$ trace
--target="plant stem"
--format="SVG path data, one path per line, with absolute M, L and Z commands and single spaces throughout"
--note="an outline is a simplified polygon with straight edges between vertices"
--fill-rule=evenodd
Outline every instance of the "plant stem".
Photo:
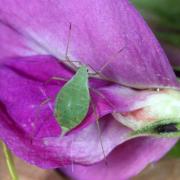
M 12 180 L 18 180 L 18 178 L 15 167 L 12 155 L 10 151 L 4 142 L 1 141 L 4 155 L 6 160 L 7 167 Z

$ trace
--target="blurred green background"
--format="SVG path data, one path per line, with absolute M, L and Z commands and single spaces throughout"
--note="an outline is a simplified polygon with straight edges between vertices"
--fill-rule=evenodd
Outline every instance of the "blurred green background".
M 144 17 L 149 23 L 149 25 L 153 28 L 155 33 L 160 40 L 173 45 L 176 46 L 180 47 L 180 0 L 131 0 Z

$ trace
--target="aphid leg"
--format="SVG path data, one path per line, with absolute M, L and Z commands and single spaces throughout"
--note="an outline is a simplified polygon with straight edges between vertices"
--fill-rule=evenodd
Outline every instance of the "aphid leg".
M 98 75 L 101 79 L 117 83 L 116 81 L 109 78 L 105 76 L 102 72 L 109 64 L 115 60 L 116 60 L 117 55 L 121 53 L 126 47 L 121 48 L 112 58 L 110 58 L 98 71 L 94 70 L 94 68 L 92 66 L 88 65 L 95 73 L 91 73 L 90 76 L 92 77 L 96 77 L 97 79 Z
M 47 104 L 48 104 L 48 106 L 52 113 L 53 113 L 53 108 L 51 104 L 49 104 L 50 100 L 51 100 L 50 97 L 48 97 L 44 90 L 41 88 L 40 89 L 41 94 L 42 93 L 45 98 L 39 105 L 40 106 L 36 109 L 35 116 L 38 122 L 38 117 L 40 113 L 40 111 L 41 111 L 43 106 Z M 36 138 L 36 137 L 41 129 L 41 126 L 39 126 L 39 127 L 33 134 L 31 138 L 31 145 L 33 143 L 33 139 Z
M 45 99 L 42 103 L 41 101 L 40 107 L 46 104 L 50 101 L 50 98 Z
M 101 73 L 100 73 L 94 69 L 91 65 L 88 64 L 87 66 L 89 66 L 93 71 L 93 73 L 87 73 L 89 74 L 89 78 L 90 77 L 96 78 L 108 81 L 114 82 L 116 81 L 109 79 L 111 78 L 108 78 L 104 75 Z
M 112 62 L 116 60 L 117 55 L 118 55 L 127 47 L 124 47 L 122 48 L 113 56 L 98 70 L 98 74 L 99 72 L 101 74 L 104 69 Z
M 38 115 L 40 114 L 41 108 L 42 107 L 50 101 L 50 98 L 46 98 L 48 99 L 43 100 L 40 104 L 38 108 L 36 109 L 35 116 L 38 121 Z M 41 128 L 40 126 L 33 134 L 31 137 L 31 144 L 33 144 L 33 139 L 36 138 L 36 137 L 39 132 Z
M 89 88 L 101 97 L 114 109 L 115 109 L 114 105 L 101 93 L 97 90 L 93 88 Z
M 72 141 L 70 149 L 71 148 L 70 154 L 71 158 L 71 171 L 74 172 L 74 161 L 72 156 L 73 148 L 72 150 L 72 145 L 74 140 L 74 136 L 72 136 Z
M 79 61 L 75 61 L 74 59 L 74 61 L 69 59 L 70 60 L 65 60 L 62 62 L 67 62 L 66 65 L 68 65 L 69 63 L 70 66 L 73 65 L 73 67 L 70 67 L 75 71 L 77 71 L 78 68 L 83 65 L 83 63 Z M 75 65 L 76 62 L 78 65 Z
M 67 82 L 69 80 L 67 79 L 56 76 L 54 76 L 52 77 L 46 81 L 45 80 L 45 84 L 47 84 L 54 80 Z
M 101 133 L 101 131 L 98 119 L 99 119 L 99 117 L 94 104 L 92 101 L 92 107 L 96 118 L 96 122 L 98 130 L 98 135 L 100 140 L 100 144 L 102 149 L 102 152 L 104 157 L 105 165 L 108 166 L 108 164 L 105 152 L 103 145 Z

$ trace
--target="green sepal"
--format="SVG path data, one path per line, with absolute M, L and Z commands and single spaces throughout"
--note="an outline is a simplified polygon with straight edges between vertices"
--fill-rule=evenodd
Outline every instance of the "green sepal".
M 140 129 L 138 129 L 130 133 L 129 136 L 150 136 L 167 137 L 180 137 L 180 125 L 179 120 L 171 120 L 168 119 L 164 120 L 160 120 L 158 121 L 143 127 Z M 162 130 L 163 126 L 166 126 L 166 129 L 168 125 L 171 126 L 169 125 L 174 125 L 177 130 L 175 132 L 175 130 L 171 132 L 164 132 L 166 131 L 161 132 L 160 130 Z

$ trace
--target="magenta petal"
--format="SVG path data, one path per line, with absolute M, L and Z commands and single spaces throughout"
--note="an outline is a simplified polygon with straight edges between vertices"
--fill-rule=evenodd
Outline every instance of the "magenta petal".
M 49 81 L 51 77 L 60 77 L 65 79 L 69 79 L 73 73 L 63 65 L 57 62 L 58 60 L 50 56 L 31 56 L 33 57 L 19 58 L 14 58 L 1 60 L 0 67 L 0 120 L 0 136 L 13 152 L 20 157 L 35 165 L 46 168 L 51 168 L 58 167 L 72 162 L 76 163 L 89 164 L 102 160 L 104 158 L 100 144 L 99 133 L 96 123 L 96 117 L 91 108 L 85 120 L 75 130 L 77 131 L 71 133 L 63 138 L 60 135 L 60 127 L 55 118 L 53 113 L 54 101 L 57 93 L 64 83 L 64 81 Z M 127 140 L 127 136 L 130 131 L 129 129 L 123 126 L 113 119 L 110 115 L 105 117 L 105 119 L 101 118 L 111 113 L 115 110 L 108 104 L 107 100 L 92 91 L 93 99 L 100 119 L 100 126 L 102 134 L 102 140 L 104 149 L 106 154 L 110 153 L 116 146 Z M 102 93 L 108 92 L 108 86 L 110 90 L 109 94 L 114 94 L 110 91 L 114 88 L 109 83 L 99 80 L 92 79 L 90 83 L 90 87 L 99 92 Z M 126 103 L 122 103 L 127 99 L 123 98 L 117 105 L 118 108 L 126 109 L 128 111 L 134 103 L 129 103 L 128 107 Z M 43 104 L 49 97 L 50 100 Z
M 59 89 L 64 83 L 63 81 L 58 84 L 46 83 L 53 76 L 52 72 L 57 76 L 67 79 L 71 77 L 72 73 L 58 63 L 53 57 L 47 56 L 36 56 L 36 57 L 5 59 L 4 62 L 1 59 L 0 70 L 0 90 L 1 92 L 0 97 L 0 101 L 7 110 L 8 115 L 11 119 L 16 125 L 30 136 L 34 137 L 42 133 L 40 131 L 42 128 L 44 131 L 43 136 L 56 136 L 60 134 L 60 129 L 53 115 L 53 103 L 55 96 Z M 50 96 L 50 101 L 43 105 L 43 102 L 47 100 Z M 45 131 L 43 126 L 47 126 Z M 49 126 L 51 128 L 49 131 Z
M 33 50 L 26 46 L 26 41 L 21 34 L 20 34 L 8 24 L 0 18 L 0 34 L 1 32 L 0 40 L 1 44 L 0 45 L 0 51 L 1 55 L 0 57 L 3 58 L 12 56 L 17 55 L 23 54 L 24 55 L 29 55 L 33 54 Z
M 107 86 L 98 88 L 98 91 L 104 95 L 109 102 L 111 102 L 110 107 L 113 107 L 114 110 L 119 113 L 130 112 L 144 107 L 144 102 L 148 96 L 149 96 L 152 94 L 156 94 L 156 92 L 154 91 L 150 91 L 146 90 L 142 91 L 134 90 L 133 89 L 117 85 L 110 85 L 112 86 Z
M 133 7 L 127 0 L 80 0 L 74 0 L 73 2 L 64 0 L 58 1 L 41 1 L 33 0 L 27 5 L 27 0 L 18 0 L 14 1 L 8 0 L 0 0 L 1 19 L 6 22 L 7 22 L 21 33 L 27 41 L 24 45 L 33 50 L 33 52 L 51 54 L 63 60 L 67 43 L 69 23 L 72 23 L 72 36 L 70 40 L 69 57 L 73 60 L 79 60 L 94 67 L 97 70 L 110 60 L 114 60 L 105 68 L 103 72 L 105 75 L 119 83 L 138 88 L 163 87 L 177 87 L 175 76 L 163 51 L 151 31 L 141 17 Z M 7 36 L 6 31 L 2 30 L 3 36 Z M 125 48 L 121 53 L 117 54 L 118 50 Z M 3 46 L 7 41 L 1 41 L 1 46 Z M 20 56 L 24 54 L 24 52 L 20 52 Z
M 56 96 L 58 92 L 65 82 L 72 77 L 73 72 L 58 62 L 58 60 L 53 57 L 49 56 L 31 56 L 33 57 L 17 58 L 13 58 L 9 59 L 1 60 L 0 67 L 0 91 L 1 89 L 0 99 L 1 103 L 5 105 L 10 117 L 13 117 L 14 121 L 26 132 L 31 134 L 33 137 L 41 134 L 41 131 L 48 131 L 48 137 L 51 130 L 52 135 L 59 135 L 58 126 L 54 117 L 54 105 Z M 94 88 L 99 88 L 108 84 L 107 82 L 98 80 L 91 79 L 91 86 L 94 90 L 91 92 L 92 100 L 97 108 L 98 113 L 99 117 L 101 117 L 112 112 L 113 110 L 105 99 L 100 96 L 97 93 Z M 76 129 L 80 130 L 79 129 L 88 125 L 96 120 L 94 113 L 91 107 L 85 121 Z M 53 77 L 60 77 L 66 81 L 62 81 L 52 80 Z M 48 130 L 50 125 L 54 124 L 55 128 Z M 47 124 L 46 130 L 42 127 L 42 123 L 45 127 Z M 121 104 L 118 106 L 124 106 Z M 46 137 L 45 132 L 44 135 Z
M 0 38 L 1 42 L 0 47 L 1 58 L 0 71 L 0 136 L 13 152 L 20 157 L 31 163 L 44 168 L 53 168 L 74 163 L 76 169 L 75 174 L 76 178 L 85 180 L 84 176 L 89 169 L 87 178 L 97 173 L 97 179 L 104 179 L 104 173 L 110 180 L 115 175 L 119 174 L 120 178 L 127 178 L 139 172 L 147 164 L 158 159 L 174 144 L 175 140 L 154 139 L 148 138 L 133 140 L 120 146 L 108 157 L 109 163 L 112 163 L 110 171 L 105 170 L 104 162 L 99 163 L 104 157 L 100 141 L 98 128 L 91 107 L 85 120 L 72 132 L 63 138 L 60 135 L 60 128 L 53 114 L 54 99 L 59 89 L 63 86 L 64 81 L 46 83 L 52 76 L 58 76 L 69 79 L 73 74 L 71 71 L 58 62 L 57 58 L 63 60 L 67 44 L 69 24 L 72 23 L 72 30 L 68 56 L 73 60 L 79 60 L 91 66 L 96 70 L 100 69 L 105 63 L 112 59 L 110 63 L 103 71 L 104 75 L 120 84 L 138 88 L 165 87 L 177 87 L 175 76 L 162 49 L 143 20 L 127 0 L 87 0 L 77 1 L 57 0 L 43 1 L 32 0 L 27 4 L 27 0 L 0 0 L 0 20 L 1 24 L 0 29 L 1 34 Z M 91 90 L 91 93 L 100 117 L 100 126 L 102 134 L 102 142 L 106 156 L 117 146 L 128 140 L 128 133 L 131 131 L 113 119 L 110 114 L 115 110 L 119 112 L 127 112 L 135 109 L 134 103 L 140 100 L 138 95 L 146 97 L 146 93 L 139 93 L 133 90 L 105 82 L 91 79 L 90 81 L 91 87 L 96 89 L 106 96 L 110 97 L 111 103 L 116 104 L 116 108 L 112 108 L 110 104 Z M 19 56 L 31 55 L 33 54 L 49 54 L 53 56 L 38 56 L 22 58 L 17 58 Z M 85 167 L 77 164 L 88 165 L 96 162 L 97 164 Z M 45 104 L 43 103 L 49 96 L 51 100 Z M 7 59 L 6 56 L 16 56 L 14 59 Z M 122 52 L 118 54 L 116 53 L 123 48 Z M 98 174 L 100 168 L 102 170 L 101 174 Z M 78 175 L 79 169 L 82 173 Z
M 176 140 L 170 139 L 145 138 L 140 137 L 142 138 L 137 138 L 129 141 L 119 146 L 113 151 L 111 153 L 107 158 L 107 160 L 108 166 L 106 166 L 104 161 L 94 164 L 90 166 L 75 165 L 67 166 L 61 169 L 65 173 L 71 177 L 75 180 L 116 180 L 114 179 L 122 180 L 126 180 L 136 175 L 150 163 L 158 160 L 175 144 Z
M 54 168 L 62 166 L 73 163 L 90 164 L 102 160 L 104 157 L 100 143 L 99 134 L 96 122 L 78 133 L 67 136 L 63 138 L 59 136 L 55 137 L 52 137 L 33 139 L 25 133 L 10 119 L 5 111 L 0 111 L 0 119 L 4 119 L 0 124 L 1 131 L 0 132 L 0 137 L 16 155 L 32 164 L 36 165 L 43 168 Z M 117 122 L 111 119 L 106 118 L 100 125 L 101 130 L 102 134 L 102 140 L 104 149 L 106 155 L 119 144 L 123 143 L 127 138 L 127 134 L 130 130 L 122 126 Z M 12 131 L 12 127 L 15 129 Z
M 60 127 L 55 118 L 53 113 L 54 101 L 58 91 L 62 87 L 65 82 L 63 81 L 51 81 L 51 77 L 60 77 L 68 80 L 73 74 L 73 72 L 63 65 L 55 58 L 51 56 L 31 56 L 33 57 L 19 58 L 14 58 L 1 60 L 0 67 L 0 122 L 0 136 L 9 147 L 15 154 L 31 163 L 44 168 L 52 168 L 62 166 L 65 164 L 71 164 L 72 162 L 82 164 L 91 164 L 102 160 L 104 157 L 100 143 L 99 132 L 96 123 L 96 116 L 91 107 L 84 121 L 75 129 L 63 138 L 60 135 Z M 101 80 L 90 78 L 90 88 L 93 102 L 101 119 L 100 124 L 103 146 L 106 156 L 118 145 L 129 139 L 128 134 L 131 131 L 113 119 L 110 114 L 115 111 L 118 112 L 128 112 L 140 108 L 137 104 L 145 99 L 151 92 L 145 91 L 137 91 L 116 85 Z M 50 100 L 43 104 L 49 97 Z

